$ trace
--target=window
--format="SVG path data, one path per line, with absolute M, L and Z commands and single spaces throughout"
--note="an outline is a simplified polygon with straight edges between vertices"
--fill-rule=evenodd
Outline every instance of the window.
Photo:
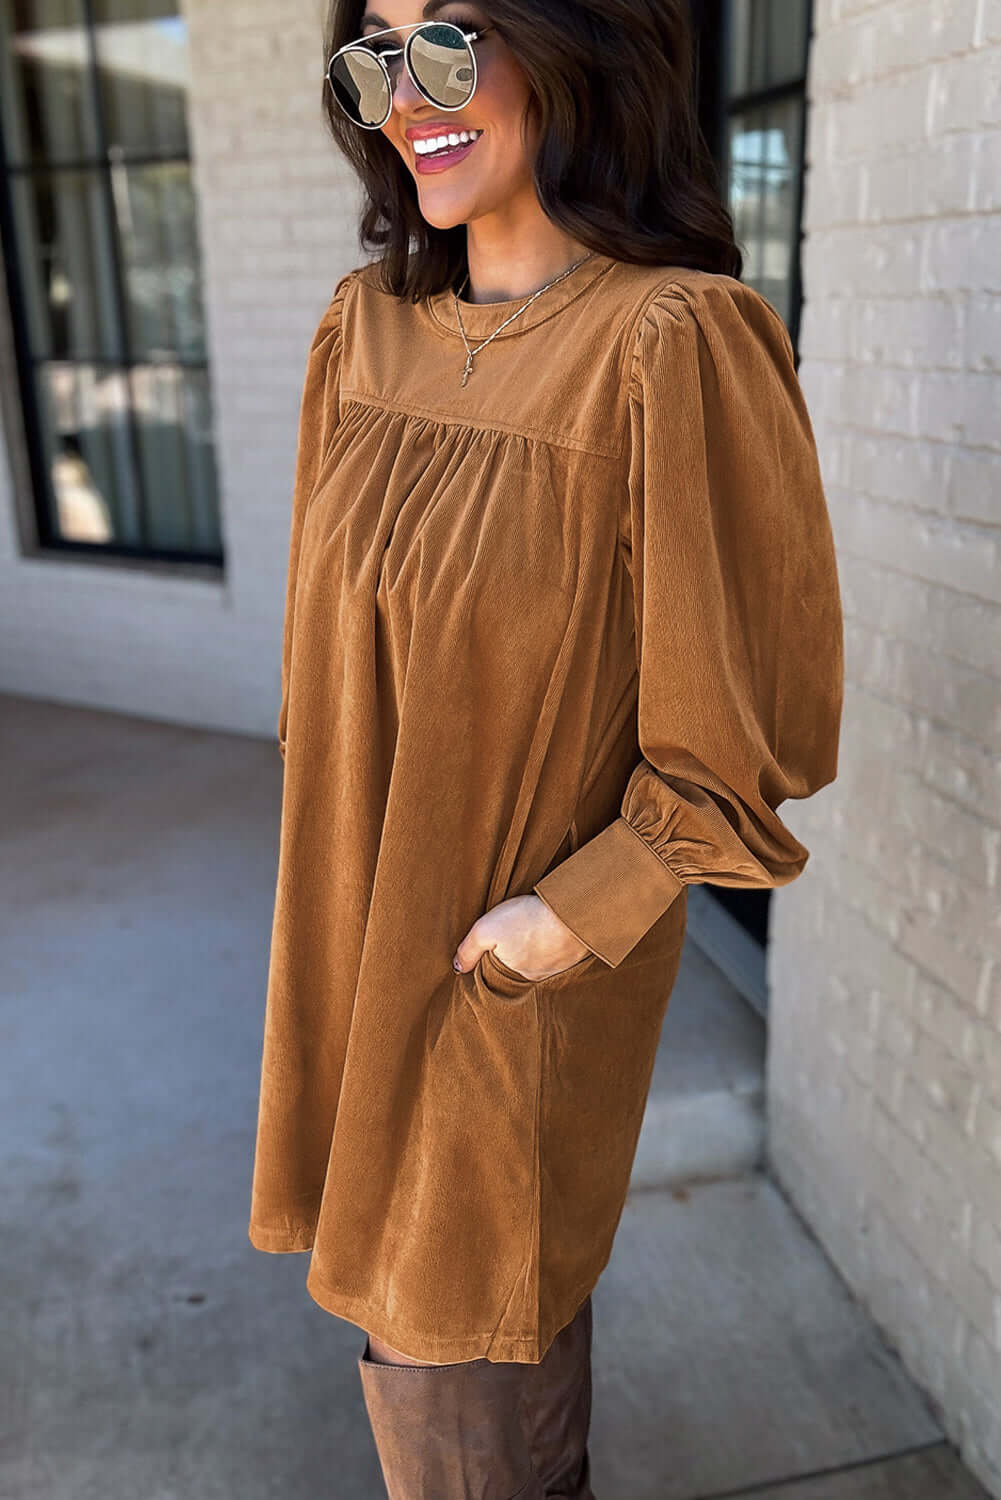
M 800 254 L 807 55 L 811 19 L 809 0 L 725 0 L 723 76 L 723 174 L 737 239 L 745 255 L 743 279 L 765 295 L 784 318 L 796 346 L 801 301 Z
M 188 39 L 176 0 L 0 0 L 0 220 L 26 435 L 41 544 L 56 548 L 221 563 L 222 555 L 196 212 L 187 131 Z

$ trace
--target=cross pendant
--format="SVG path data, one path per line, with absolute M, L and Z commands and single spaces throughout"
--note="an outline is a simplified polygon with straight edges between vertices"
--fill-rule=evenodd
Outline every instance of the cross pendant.
M 461 383 L 461 387 L 465 387 L 467 380 L 472 368 L 472 362 L 473 358 L 472 354 L 468 354 L 466 360 L 463 375 Z

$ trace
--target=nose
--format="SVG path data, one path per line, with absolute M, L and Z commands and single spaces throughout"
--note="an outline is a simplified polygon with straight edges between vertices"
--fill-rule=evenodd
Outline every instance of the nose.
M 393 109 L 402 114 L 417 104 L 426 103 L 423 96 L 416 87 L 406 68 L 401 65 L 398 70 L 396 77 L 392 81 L 393 93 Z

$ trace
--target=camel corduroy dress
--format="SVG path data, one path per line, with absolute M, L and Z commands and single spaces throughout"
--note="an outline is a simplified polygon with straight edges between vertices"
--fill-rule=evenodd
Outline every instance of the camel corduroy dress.
M 608 1260 L 625 1199 L 664 1014 L 682 953 L 688 883 L 780 887 L 800 874 L 809 855 L 775 812 L 784 799 L 807 797 L 836 777 L 843 676 L 841 605 L 831 529 L 811 429 L 783 320 L 760 294 L 728 276 L 593 256 L 540 296 L 479 354 L 463 390 L 464 347 L 449 291 L 412 304 L 380 289 L 375 265 L 360 265 L 339 280 L 307 360 L 292 511 L 278 735 L 285 768 L 249 1236 L 262 1251 L 312 1251 L 305 1285 L 316 1302 L 418 1360 L 538 1361 L 593 1287 Z M 456 974 L 451 957 L 475 919 L 498 902 L 534 890 L 591 950 L 568 970 L 535 983 L 487 952 L 469 973 Z M 479 343 L 525 300 L 461 305 L 469 343 Z

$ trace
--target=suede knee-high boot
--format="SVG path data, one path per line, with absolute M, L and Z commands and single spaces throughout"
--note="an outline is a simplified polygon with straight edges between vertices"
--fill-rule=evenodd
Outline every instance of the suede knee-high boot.
M 545 1500 L 545 1493 L 534 1470 L 519 1407 L 526 1366 L 517 1362 L 491 1362 L 483 1358 L 454 1364 L 409 1366 L 371 1360 L 368 1339 L 358 1362 L 364 1398 L 386 1486 L 389 1500 Z
M 588 1444 L 592 1394 L 591 1363 L 593 1316 L 590 1295 L 570 1323 L 560 1330 L 539 1364 L 526 1366 L 522 1390 L 522 1416 L 534 1467 L 548 1500 L 595 1500 L 590 1483 L 590 1463 Z

